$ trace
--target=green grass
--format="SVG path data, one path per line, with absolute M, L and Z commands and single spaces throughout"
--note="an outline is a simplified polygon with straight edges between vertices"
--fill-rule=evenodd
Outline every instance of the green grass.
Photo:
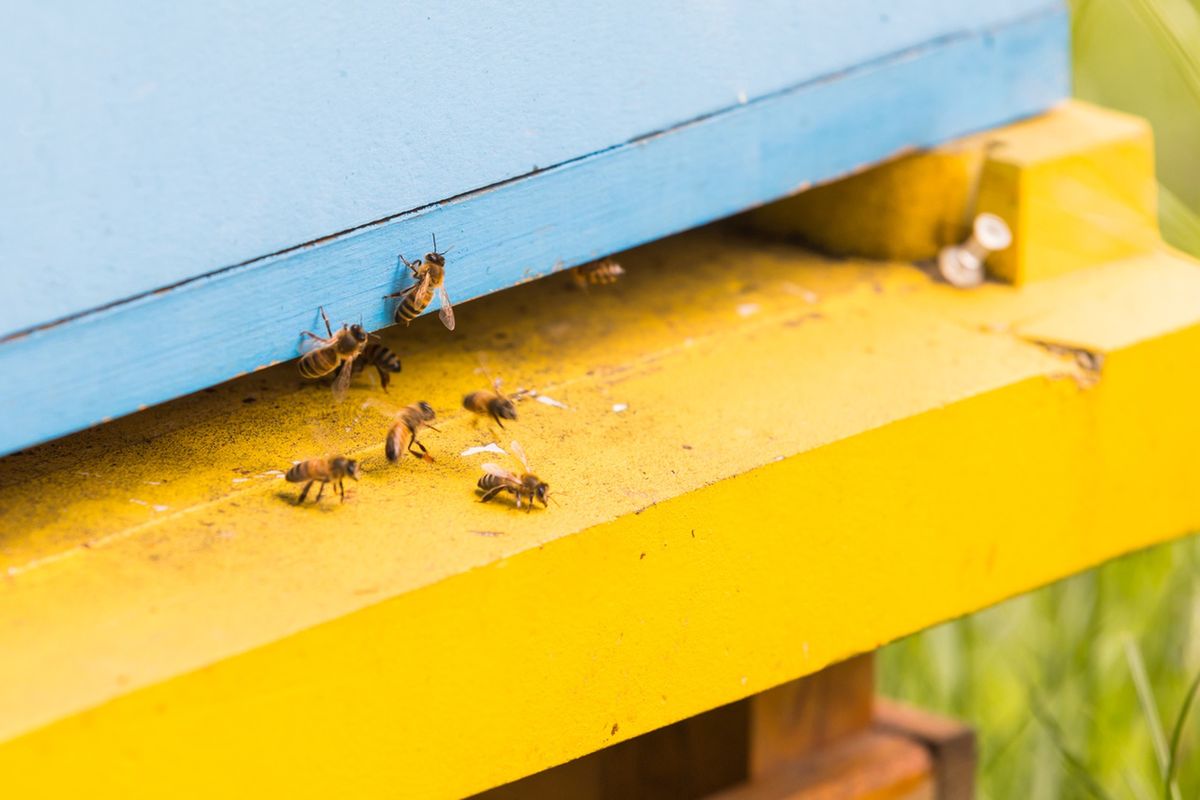
M 1200 0 L 1071 0 L 1075 93 L 1083 99 L 1146 117 L 1154 128 L 1158 162 L 1160 218 L 1165 239 L 1177 247 L 1200 257 Z
M 881 690 L 886 694 L 971 721 L 980 733 L 980 795 L 985 798 L 1129 798 L 1136 800 L 1200 798 L 1200 610 L 1200 539 L 1194 538 L 1118 560 L 1093 571 L 896 643 L 881 652 Z M 1084 99 L 1149 118 L 1155 133 L 1163 237 L 1175 246 L 1200 257 L 1200 0 L 1071 0 L 1076 95 Z
M 984 798 L 1163 798 L 1164 768 L 1173 768 L 1183 798 L 1200 798 L 1200 711 L 1193 707 L 1187 723 L 1177 723 L 1200 664 L 1200 538 L 1195 537 L 1111 562 L 1095 570 L 893 644 L 881 651 L 881 692 L 970 721 L 980 733 L 980 791 Z M 1172 740 L 1178 752 L 1170 767 Z

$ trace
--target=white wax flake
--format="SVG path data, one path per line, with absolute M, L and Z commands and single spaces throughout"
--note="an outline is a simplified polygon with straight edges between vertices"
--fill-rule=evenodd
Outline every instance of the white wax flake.
M 760 310 L 760 306 L 755 303 L 744 303 L 738 305 L 736 309 L 738 314 L 743 317 L 749 317 L 755 314 Z
M 241 477 L 231 479 L 233 483 L 237 484 L 246 482 L 250 479 Z
M 158 486 L 163 484 L 163 482 L 161 481 L 146 481 L 145 483 L 148 485 L 154 486 Z
M 148 507 L 149 503 L 145 501 L 139 499 L 129 498 L 129 502 L 140 505 L 144 507 Z
M 615 413 L 620 413 L 625 411 L 628 409 L 628 405 L 624 403 L 617 403 L 613 405 L 611 410 Z
M 493 453 L 501 455 L 507 455 L 507 453 L 495 443 L 490 443 L 485 446 L 475 446 L 468 448 L 461 453 L 461 457 L 465 457 L 475 455 L 482 453 Z
M 157 512 L 163 512 L 169 510 L 169 506 L 165 505 L 152 505 L 152 509 Z
M 569 409 L 568 405 L 562 402 L 541 394 L 536 397 L 537 401 L 543 404 L 562 409 Z

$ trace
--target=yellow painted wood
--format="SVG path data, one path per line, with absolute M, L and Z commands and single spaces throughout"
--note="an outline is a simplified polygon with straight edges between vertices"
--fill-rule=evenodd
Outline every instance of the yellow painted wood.
M 609 291 L 573 292 L 567 279 L 541 281 L 461 307 L 453 335 L 432 318 L 387 335 L 405 361 L 389 396 L 361 381 L 339 408 L 286 364 L 0 462 L 0 773 L 13 797 L 458 796 L 496 785 L 803 675 L 916 630 L 1199 526 L 1200 372 L 1179 367 L 1200 358 L 1200 272 L 1194 262 L 1160 251 L 1015 288 L 996 284 L 962 294 L 909 265 L 826 260 L 791 246 L 764 244 L 717 227 L 626 253 L 627 279 Z M 474 370 L 481 352 L 508 389 L 532 385 L 570 410 L 525 400 L 512 430 L 562 503 L 530 514 L 473 501 L 479 463 L 496 457 L 456 455 L 490 437 L 457 406 L 462 393 L 487 384 Z M 364 458 L 364 475 L 344 505 L 291 506 L 297 489 L 269 471 L 336 448 Z M 381 445 L 392 411 L 422 398 L 438 409 L 442 432 L 422 435 L 438 462 L 386 465 Z M 1104 355 L 1099 376 L 1077 364 L 1070 348 Z
M 741 217 L 749 229 L 808 243 L 824 252 L 843 256 L 912 261 L 934 258 L 943 245 L 960 242 L 967 232 L 967 222 L 984 159 L 982 144 L 973 138 L 963 143 L 957 142 L 916 154 L 906 154 L 852 176 L 806 190 L 794 196 L 749 212 Z
M 1013 229 L 1013 244 L 1008 250 L 994 254 L 988 261 L 989 271 L 996 277 L 1017 284 L 1147 252 L 1160 246 L 1157 223 L 1157 183 L 1154 172 L 1152 133 L 1146 120 L 1074 102 L 1053 113 L 1000 130 L 988 154 L 979 186 L 978 210 L 999 214 Z
M 832 253 L 873 258 L 914 260 L 933 259 L 941 247 L 965 240 L 975 213 L 995 212 L 1013 228 L 1014 245 L 988 259 L 991 276 L 1017 285 L 1096 264 L 1150 252 L 1160 247 L 1156 218 L 1156 191 L 1151 130 L 1145 120 L 1073 100 L 1037 118 L 971 136 L 926 152 L 905 156 L 843 181 L 823 186 L 753 212 L 745 218 L 753 228 L 781 235 L 794 235 Z

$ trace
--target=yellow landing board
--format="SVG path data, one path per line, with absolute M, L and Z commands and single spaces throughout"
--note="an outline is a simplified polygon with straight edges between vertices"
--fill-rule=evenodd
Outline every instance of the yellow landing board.
M 996 285 L 959 293 L 909 265 L 831 260 L 711 228 L 625 254 L 626 281 L 585 294 L 551 278 L 463 306 L 453 335 L 429 317 L 386 336 L 405 361 L 388 396 L 362 378 L 341 407 L 286 364 L 0 462 L 0 765 L 4 797 L 454 796 L 499 784 L 822 668 L 830 663 L 1129 551 L 1200 528 L 1200 268 L 1166 251 L 1062 275 L 1020 288 Z M 475 371 L 480 352 L 508 389 L 531 387 L 567 408 L 527 399 L 501 440 L 518 439 L 561 503 L 529 514 L 477 501 L 472 486 L 489 454 L 459 455 L 491 439 L 458 405 L 463 393 L 487 384 Z M 293 461 L 333 449 L 363 457 L 365 473 L 344 504 L 294 507 L 295 488 L 278 477 Z M 422 435 L 437 462 L 387 465 L 381 445 L 391 412 L 419 399 L 438 409 L 441 432 Z

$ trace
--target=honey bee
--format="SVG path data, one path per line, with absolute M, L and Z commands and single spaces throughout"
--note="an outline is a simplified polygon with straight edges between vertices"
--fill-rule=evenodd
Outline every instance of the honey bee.
M 298 370 L 304 378 L 318 378 L 328 375 L 341 366 L 333 384 L 333 392 L 336 399 L 341 400 L 344 396 L 352 375 L 354 362 L 366 346 L 369 336 L 360 324 L 343 325 L 335 335 L 332 329 L 323 307 L 319 309 L 327 329 L 328 337 L 321 337 L 307 330 L 301 333 L 315 342 L 299 359 Z
M 625 274 L 625 270 L 613 258 L 609 257 L 576 267 L 571 271 L 572 278 L 578 287 L 585 290 L 591 285 L 609 285 L 615 283 Z
M 285 476 L 286 480 L 293 483 L 306 482 L 297 501 L 297 505 L 302 504 L 314 482 L 320 482 L 320 488 L 314 502 L 319 502 L 327 484 L 332 482 L 344 503 L 345 497 L 343 481 L 348 476 L 357 482 L 360 474 L 359 462 L 342 456 L 335 457 L 316 458 L 296 463 L 287 472 Z
M 398 461 L 406 451 L 417 457 L 429 462 L 434 461 L 423 444 L 416 440 L 417 434 L 423 426 L 435 431 L 439 430 L 429 423 L 435 418 L 435 412 L 427 402 L 423 401 L 405 407 L 400 411 L 395 422 L 389 430 L 385 444 L 386 459 L 394 463 Z M 421 449 L 419 453 L 412 449 L 414 445 Z
M 515 421 L 517 417 L 515 402 L 500 391 L 500 380 L 492 379 L 493 390 L 481 390 L 469 393 L 463 397 L 462 404 L 464 408 L 481 416 L 488 415 L 503 429 L 502 419 Z
M 396 308 L 394 314 L 394 320 L 397 324 L 403 321 L 406 325 L 423 312 L 433 299 L 436 290 L 440 301 L 439 316 L 445 327 L 452 331 L 455 327 L 454 312 L 444 286 L 445 253 L 438 253 L 436 247 L 436 235 L 433 241 L 434 249 L 422 259 L 410 263 L 402 254 L 398 257 L 412 273 L 415 284 L 399 292 L 387 296 L 383 299 L 403 298 Z
M 502 492 L 508 492 L 513 495 L 518 509 L 525 505 L 527 512 L 533 509 L 535 499 L 541 502 L 544 507 L 548 507 L 548 485 L 530 471 L 527 459 L 522 447 L 514 440 L 511 444 L 511 451 L 521 463 L 524 473 L 518 475 L 493 463 L 486 463 L 481 466 L 485 473 L 477 482 L 477 491 L 482 492 L 481 502 L 487 502 Z
M 392 350 L 377 342 L 369 342 L 361 353 L 353 362 L 352 372 L 355 376 L 365 370 L 367 366 L 373 366 L 378 373 L 382 389 L 386 392 L 390 381 L 390 373 L 398 373 L 403 369 L 400 359 Z

